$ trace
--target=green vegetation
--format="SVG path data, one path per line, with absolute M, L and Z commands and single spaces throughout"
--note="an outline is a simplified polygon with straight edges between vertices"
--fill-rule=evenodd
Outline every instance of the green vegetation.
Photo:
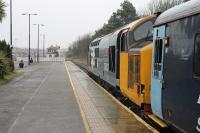
M 71 46 L 70 46 L 66 55 L 67 58 L 72 58 L 70 57 L 77 58 L 86 58 L 87 56 L 88 50 L 88 46 L 92 40 L 96 38 L 110 33 L 114 31 L 120 27 L 133 21 L 139 18 L 137 16 L 135 7 L 132 4 L 132 3 L 127 0 L 126 0 L 119 6 L 122 7 L 115 12 L 113 12 L 107 23 L 104 24 L 100 29 L 96 30 L 94 35 L 88 34 L 82 36 L 77 39 L 76 41 L 72 42 Z
M 12 48 L 4 41 L 0 41 L 0 79 L 4 79 L 4 77 L 7 73 L 15 71 L 14 70 L 14 64 L 12 60 Z
M 89 34 L 87 34 L 83 36 L 78 38 L 77 40 L 72 43 L 71 47 L 69 47 L 68 51 L 66 56 L 69 58 L 73 57 L 75 58 L 77 57 L 78 58 L 82 57 L 86 57 L 87 55 L 88 47 L 88 43 L 89 45 L 92 39 L 92 36 Z M 76 55 L 76 57 L 74 56 Z
M 118 9 L 117 10 L 117 11 L 112 13 L 112 14 L 107 23 L 104 24 L 103 27 L 98 30 L 96 30 L 94 35 L 93 38 L 93 39 L 103 35 L 109 34 L 110 33 L 126 24 L 130 23 L 135 20 L 138 19 L 138 18 L 135 7 L 132 4 L 132 3 L 127 0 L 126 0 L 122 3 L 121 3 L 120 7 L 122 8 Z
M 8 72 L 4 77 L 4 79 L 0 79 L 0 85 L 2 85 L 8 82 L 18 76 L 22 74 L 22 72 L 18 71 L 14 71 L 12 72 Z
M 11 75 L 9 74 L 14 71 L 14 64 L 12 60 L 12 49 L 9 44 L 7 44 L 5 40 L 1 41 L 0 42 L 0 79 L 5 79 L 7 75 Z M 5 8 L 6 6 L 4 1 L 2 0 L 0 0 L 0 21 L 1 23 L 6 14 L 5 13 Z
M 1 0 L 0 1 L 0 21 L 1 23 L 6 14 L 5 13 L 5 6 L 6 8 L 5 2 L 4 2 Z

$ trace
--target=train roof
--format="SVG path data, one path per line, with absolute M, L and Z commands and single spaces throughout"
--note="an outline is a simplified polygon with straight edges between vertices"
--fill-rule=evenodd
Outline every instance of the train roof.
M 102 39 L 102 37 L 97 37 L 99 38 L 94 39 L 91 43 L 98 41 Z
M 158 26 L 163 24 L 171 22 L 184 18 L 197 14 L 199 14 L 200 12 L 200 0 L 191 0 L 189 1 L 174 7 L 166 11 L 159 16 L 156 21 L 154 26 Z
M 109 44 L 116 44 L 117 38 L 119 33 L 125 30 L 131 31 L 133 30 L 143 23 L 156 17 L 157 16 L 152 15 L 150 16 L 146 16 L 141 18 L 134 21 L 129 24 L 123 26 L 119 28 L 113 32 L 104 36 L 94 39 L 91 43 L 90 46 L 93 46 L 104 45 L 105 41 L 108 41 L 109 39 Z
M 151 15 L 149 16 L 145 16 L 127 25 L 126 28 L 130 29 L 128 30 L 131 31 L 133 30 L 143 23 L 156 17 L 157 16 Z

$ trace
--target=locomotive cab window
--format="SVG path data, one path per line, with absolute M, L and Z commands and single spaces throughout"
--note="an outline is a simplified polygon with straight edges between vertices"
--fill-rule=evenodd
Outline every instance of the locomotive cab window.
M 195 40 L 194 56 L 194 75 L 198 77 L 200 77 L 200 34 L 197 34 Z
M 162 52 L 163 44 L 163 40 L 162 39 L 158 39 L 157 41 L 156 39 L 155 46 L 155 63 L 161 63 L 162 61 Z
M 148 21 L 138 27 L 134 30 L 130 32 L 129 31 L 128 38 L 128 44 L 129 46 L 134 44 L 135 42 L 149 38 L 153 36 L 152 32 L 153 30 L 153 24 L 152 20 L 150 21 Z
M 159 76 L 159 73 L 157 72 L 161 71 L 162 66 L 162 62 L 163 50 L 163 40 L 162 39 L 159 39 L 155 40 L 155 44 L 154 48 L 155 46 L 154 51 L 154 67 L 155 73 L 154 71 L 154 76 L 157 77 Z
M 162 51 L 163 47 L 163 40 L 161 39 L 157 39 L 155 43 L 155 50 L 154 54 L 155 52 L 154 57 L 154 64 L 155 70 L 161 70 L 160 62 L 161 64 L 162 62 L 162 56 L 163 52 L 162 54 L 163 50 Z
M 135 30 L 134 35 L 135 41 L 138 41 L 145 38 L 152 36 L 153 35 L 149 33 L 152 33 L 153 27 L 152 28 L 153 23 L 150 21 L 143 24 L 143 25 L 139 27 Z

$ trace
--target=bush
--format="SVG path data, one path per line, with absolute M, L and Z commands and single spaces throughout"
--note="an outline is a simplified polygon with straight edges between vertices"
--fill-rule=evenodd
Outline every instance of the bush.
M 13 63 L 11 59 L 6 57 L 6 56 L 5 52 L 1 51 L 0 52 L 0 78 L 3 79 L 5 74 L 9 72 L 13 71 Z

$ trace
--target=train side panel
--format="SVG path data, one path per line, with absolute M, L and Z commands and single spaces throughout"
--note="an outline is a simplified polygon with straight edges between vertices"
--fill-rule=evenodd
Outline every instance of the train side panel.
M 143 103 L 148 104 L 150 104 L 151 103 L 150 98 L 150 87 L 151 77 L 151 73 L 152 57 L 152 44 L 150 44 L 147 46 L 143 49 L 142 48 L 141 57 L 141 86 L 145 88 L 146 89 L 142 90 L 142 94 L 144 95 Z
M 150 111 L 150 90 L 151 70 L 151 64 L 152 48 L 152 44 L 150 43 L 149 45 L 149 42 L 146 46 L 140 49 L 137 49 L 135 52 L 134 50 L 125 54 L 126 53 L 121 53 L 121 58 L 120 58 L 122 62 L 120 65 L 120 88 L 124 96 L 128 97 L 130 100 L 139 106 L 145 106 L 146 111 Z
M 122 52 L 124 53 L 120 53 L 120 89 L 123 95 L 126 96 L 126 93 L 125 92 L 128 87 L 128 53 Z
M 166 35 L 169 39 L 169 46 L 165 48 L 164 65 L 163 75 L 164 79 L 163 94 L 163 109 L 164 119 L 188 132 L 197 132 L 198 122 L 200 115 L 200 104 L 198 104 L 198 100 L 200 93 L 200 33 L 200 15 L 197 15 L 173 22 L 168 24 L 166 31 Z

